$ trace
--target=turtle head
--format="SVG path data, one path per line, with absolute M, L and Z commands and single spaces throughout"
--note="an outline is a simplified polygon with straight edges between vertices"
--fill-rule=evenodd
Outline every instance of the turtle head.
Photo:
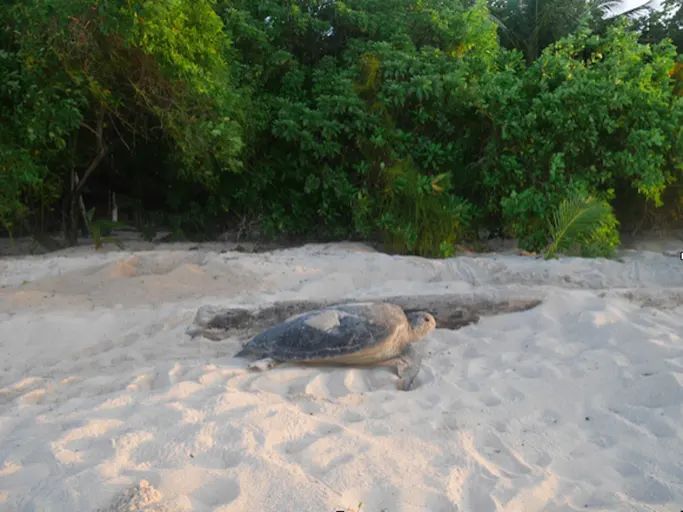
M 411 328 L 413 341 L 417 341 L 426 335 L 437 326 L 434 316 L 427 312 L 419 311 L 408 313 L 406 316 L 409 322 Z

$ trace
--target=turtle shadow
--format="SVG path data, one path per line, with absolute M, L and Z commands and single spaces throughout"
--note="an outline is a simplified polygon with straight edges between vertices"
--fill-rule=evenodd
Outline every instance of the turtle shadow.
M 245 364 L 245 370 L 251 377 L 242 389 L 259 388 L 258 380 L 270 376 L 286 385 L 287 395 L 296 396 L 309 393 L 308 388 L 318 379 L 325 380 L 325 387 L 330 397 L 339 398 L 352 394 L 397 390 L 397 385 L 400 380 L 392 360 L 383 362 L 367 364 L 351 364 L 288 362 L 279 363 L 267 370 L 251 369 Z M 413 392 L 431 383 L 435 380 L 434 372 L 422 362 L 418 373 L 412 380 L 409 389 L 401 389 L 400 392 Z M 296 370 L 315 370 L 315 374 L 295 377 L 290 374 L 275 377 L 279 371 Z

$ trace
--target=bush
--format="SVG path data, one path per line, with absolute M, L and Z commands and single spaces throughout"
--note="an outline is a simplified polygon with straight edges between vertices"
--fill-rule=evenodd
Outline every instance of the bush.
M 28 220 L 43 228 L 45 213 L 61 207 L 66 230 L 75 238 L 77 200 L 88 185 L 132 198 L 182 236 L 207 235 L 225 227 L 228 215 L 242 219 L 261 219 L 264 232 L 331 238 L 381 236 L 395 251 L 432 256 L 449 256 L 461 240 L 476 237 L 480 228 L 517 237 L 523 249 L 541 252 L 553 238 L 551 219 L 564 200 L 591 196 L 616 206 L 634 203 L 630 190 L 648 205 L 678 201 L 683 149 L 683 103 L 671 44 L 642 45 L 623 23 L 614 25 L 603 38 L 584 29 L 548 48 L 528 68 L 520 52 L 502 50 L 484 0 L 463 3 L 434 0 L 349 0 L 345 2 L 319 2 L 179 0 L 172 2 L 99 2 L 95 0 L 38 0 L 34 2 L 11 2 L 0 14 L 0 118 L 0 224 L 9 230 Z M 588 236 L 576 236 L 571 246 L 591 255 L 608 255 L 616 243 L 617 218 L 611 210 Z
M 581 190 L 590 195 L 606 195 L 621 183 L 629 183 L 646 199 L 661 205 L 661 193 L 675 178 L 676 140 L 680 132 L 683 105 L 673 92 L 669 74 L 674 65 L 675 50 L 668 42 L 650 46 L 639 44 L 635 35 L 620 25 L 609 29 L 605 38 L 584 31 L 562 40 L 549 49 L 527 70 L 517 74 L 514 63 L 505 71 L 491 74 L 482 88 L 483 96 L 478 109 L 492 121 L 492 135 L 488 145 L 483 180 L 489 196 L 488 204 L 490 216 L 502 215 L 508 232 L 519 237 L 523 249 L 540 250 L 548 238 L 547 221 L 555 206 L 569 193 Z
M 454 254 L 456 243 L 471 234 L 470 227 L 477 213 L 473 205 L 460 197 L 452 195 L 449 172 L 433 177 L 421 175 L 410 161 L 400 161 L 384 171 L 384 185 L 375 204 L 374 218 L 379 218 L 376 224 L 388 245 L 395 251 L 433 257 L 448 257 Z
M 469 222 L 471 208 L 463 195 L 472 180 L 461 173 L 480 145 L 477 115 L 468 103 L 473 81 L 493 68 L 498 46 L 495 27 L 481 2 L 471 9 L 429 1 L 417 5 L 410 0 L 383 1 L 354 0 L 343 3 L 331 3 L 322 8 L 290 7 L 279 2 L 247 3 L 221 11 L 240 53 L 249 56 L 250 65 L 242 68 L 243 81 L 253 92 L 254 124 L 250 126 L 250 151 L 238 186 L 230 182 L 234 205 L 262 214 L 270 231 L 343 236 L 369 236 L 379 230 L 396 250 L 429 255 L 446 254 L 465 230 L 463 224 Z

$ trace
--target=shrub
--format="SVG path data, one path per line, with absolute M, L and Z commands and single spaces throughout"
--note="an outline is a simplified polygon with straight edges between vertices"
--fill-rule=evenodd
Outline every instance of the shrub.
M 675 178 L 676 139 L 679 135 L 683 104 L 674 94 L 669 74 L 674 64 L 675 49 L 667 42 L 651 46 L 639 44 L 636 35 L 618 25 L 608 30 L 604 38 L 584 31 L 564 39 L 544 51 L 542 56 L 524 72 L 516 74 L 514 61 L 499 73 L 492 73 L 482 87 L 483 95 L 478 104 L 478 109 L 492 121 L 492 135 L 488 144 L 483 179 L 488 195 L 489 215 L 502 215 L 507 231 L 519 237 L 523 249 L 540 251 L 548 238 L 547 221 L 556 205 L 569 194 L 582 189 L 586 194 L 601 196 L 622 183 L 628 183 L 646 199 L 661 205 L 661 193 Z

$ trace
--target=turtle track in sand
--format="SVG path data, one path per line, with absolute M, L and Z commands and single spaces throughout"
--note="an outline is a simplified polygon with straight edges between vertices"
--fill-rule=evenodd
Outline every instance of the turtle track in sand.
M 361 300 L 349 299 L 338 301 L 309 301 L 303 300 L 281 301 L 267 306 L 227 308 L 209 305 L 200 307 L 193 322 L 188 328 L 186 332 L 193 337 L 200 335 L 216 341 L 234 336 L 242 338 L 250 336 L 265 328 L 278 324 L 295 315 L 336 305 L 358 302 L 371 302 L 365 298 Z M 531 295 L 527 296 L 493 297 L 480 292 L 470 294 L 450 294 L 382 297 L 373 300 L 396 304 L 407 312 L 426 311 L 431 313 L 437 321 L 437 328 L 456 329 L 478 322 L 481 317 L 507 313 L 526 311 L 540 305 L 543 299 Z

